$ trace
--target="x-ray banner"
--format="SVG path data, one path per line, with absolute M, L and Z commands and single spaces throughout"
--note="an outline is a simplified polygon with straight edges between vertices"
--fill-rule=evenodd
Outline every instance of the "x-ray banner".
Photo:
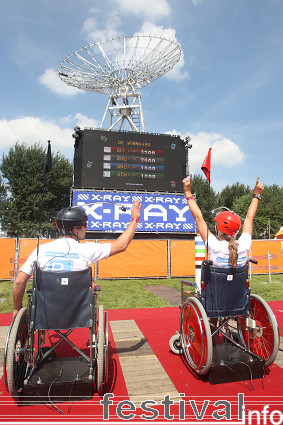
M 195 233 L 196 229 L 195 222 L 192 216 L 184 195 L 161 194 L 145 193 L 127 193 L 123 192 L 119 193 L 114 193 L 99 191 L 91 191 L 73 190 L 73 206 L 79 206 L 84 209 L 88 216 L 88 231 L 123 232 L 128 226 L 131 216 L 131 207 L 137 198 L 142 204 L 141 217 L 137 227 L 137 232 L 146 232 L 150 233 L 154 232 Z

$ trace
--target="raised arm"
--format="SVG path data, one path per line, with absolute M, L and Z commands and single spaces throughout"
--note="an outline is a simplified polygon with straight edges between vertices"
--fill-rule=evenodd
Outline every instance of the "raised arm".
M 201 211 L 194 199 L 192 195 L 191 188 L 192 179 L 192 175 L 191 173 L 188 179 L 187 178 L 183 179 L 183 185 L 184 193 L 186 197 L 191 213 L 196 223 L 197 228 L 200 235 L 204 242 L 206 242 L 209 231 L 208 230 L 206 222 L 205 222 Z
M 259 181 L 259 177 L 258 176 L 253 192 L 253 197 L 251 202 L 244 222 L 243 229 L 242 233 L 249 233 L 252 237 L 253 228 L 253 224 L 254 218 L 256 214 L 260 198 L 264 188 L 263 184 Z
M 110 257 L 111 256 L 126 250 L 129 244 L 132 240 L 133 239 L 140 216 L 141 205 L 138 200 L 136 200 L 133 205 L 131 211 L 131 220 L 127 228 L 118 238 L 118 239 L 111 243 Z

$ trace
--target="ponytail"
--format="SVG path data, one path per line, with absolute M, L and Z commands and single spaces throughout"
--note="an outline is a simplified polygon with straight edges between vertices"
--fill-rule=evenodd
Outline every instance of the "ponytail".
M 228 247 L 229 251 L 229 264 L 233 267 L 237 267 L 238 253 L 238 244 L 235 238 L 231 237 Z
M 238 255 L 238 244 L 235 238 L 218 230 L 218 236 L 220 240 L 225 240 L 229 243 L 228 247 L 229 253 L 229 264 L 233 267 L 237 267 Z

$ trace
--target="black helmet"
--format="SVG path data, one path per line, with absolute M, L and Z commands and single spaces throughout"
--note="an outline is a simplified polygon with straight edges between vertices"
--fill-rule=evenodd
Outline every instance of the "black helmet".
M 60 229 L 62 229 L 66 232 L 72 230 L 74 226 L 79 226 L 86 225 L 88 220 L 88 217 L 86 213 L 81 208 L 73 207 L 68 207 L 59 211 L 56 217 L 56 225 L 60 231 Z

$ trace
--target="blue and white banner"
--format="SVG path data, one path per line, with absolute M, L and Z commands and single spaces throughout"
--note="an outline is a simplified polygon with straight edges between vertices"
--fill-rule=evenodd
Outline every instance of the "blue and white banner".
M 99 191 L 92 191 L 74 190 L 72 205 L 79 206 L 84 209 L 88 216 L 88 231 L 123 232 L 127 227 L 131 218 L 131 207 L 137 198 L 142 204 L 140 221 L 137 226 L 137 232 L 143 232 L 154 233 L 158 232 L 191 233 L 195 233 L 196 229 L 195 222 L 192 216 L 184 195 L 159 194 L 147 193 L 128 193 L 124 192 L 118 193 L 114 193 Z

